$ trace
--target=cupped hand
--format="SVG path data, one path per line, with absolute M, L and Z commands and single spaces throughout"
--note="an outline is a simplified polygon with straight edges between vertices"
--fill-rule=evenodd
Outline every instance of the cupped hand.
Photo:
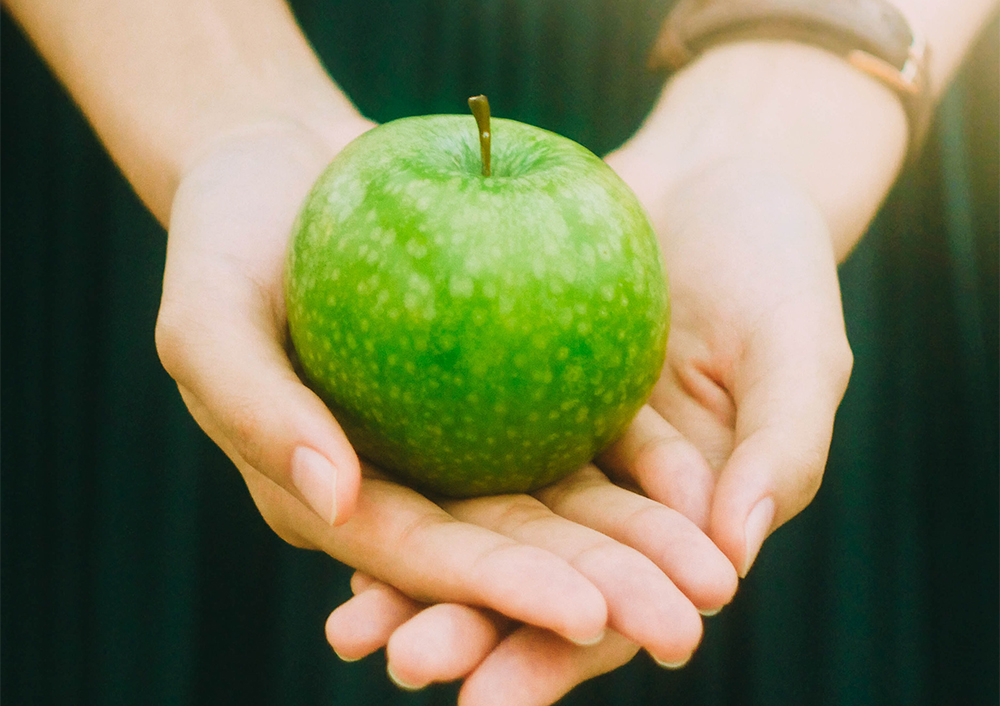
M 826 222 L 805 191 L 779 169 L 768 167 L 765 160 L 724 159 L 666 188 L 651 170 L 657 167 L 626 148 L 608 159 L 644 202 L 660 238 L 671 280 L 672 324 L 664 372 L 646 408 L 622 440 L 601 458 L 602 465 L 614 476 L 636 481 L 650 497 L 680 511 L 704 529 L 745 576 L 769 533 L 805 508 L 818 490 L 828 454 L 835 413 L 845 391 L 853 360 L 845 332 L 834 250 Z

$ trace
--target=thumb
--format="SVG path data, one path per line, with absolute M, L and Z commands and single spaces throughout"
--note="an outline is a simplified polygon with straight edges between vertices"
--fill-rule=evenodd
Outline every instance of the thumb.
M 275 334 L 267 326 L 246 317 L 247 308 L 219 312 L 218 302 L 198 311 L 165 302 L 161 307 L 156 330 L 157 349 L 164 367 L 174 377 L 192 414 L 206 432 L 236 463 L 241 460 L 299 498 L 329 524 L 342 524 L 352 515 L 360 483 L 360 464 L 346 436 L 322 401 L 300 382 Z
M 749 349 L 733 391 L 737 409 L 735 446 L 718 479 L 709 520 L 709 534 L 745 578 L 768 534 L 806 507 L 819 489 L 829 450 L 835 413 L 845 391 L 853 361 L 841 320 L 833 336 L 815 320 L 791 326 L 785 317 L 781 330 L 756 350 Z

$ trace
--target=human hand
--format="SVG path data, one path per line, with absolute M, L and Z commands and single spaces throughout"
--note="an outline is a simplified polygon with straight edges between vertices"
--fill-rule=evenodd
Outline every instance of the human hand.
M 687 661 L 700 639 L 701 625 L 694 608 L 711 615 L 730 599 L 736 587 L 735 570 L 714 546 L 688 519 L 656 502 L 611 484 L 595 467 L 590 466 L 560 482 L 528 496 L 505 496 L 448 502 L 443 505 L 452 515 L 542 547 L 564 557 L 599 587 L 608 604 L 608 632 L 596 645 L 575 645 L 544 629 L 519 623 L 499 614 L 454 601 L 413 600 L 412 593 L 362 575 L 351 580 L 357 595 L 332 613 L 327 623 L 327 639 L 342 658 L 354 661 L 385 645 L 392 679 L 405 688 L 419 688 L 428 684 L 465 678 L 460 697 L 461 704 L 550 704 L 580 682 L 628 662 L 643 645 L 663 666 L 679 666 Z M 629 545 L 642 553 L 637 555 L 616 542 Z M 656 567 L 641 559 L 642 554 L 655 560 Z
M 835 412 L 845 391 L 852 361 L 844 327 L 834 251 L 826 223 L 806 193 L 781 172 L 759 161 L 723 160 L 664 191 L 656 189 L 648 171 L 656 167 L 626 150 L 608 158 L 644 202 L 656 227 L 671 275 L 672 327 L 664 372 L 644 410 L 625 438 L 601 459 L 611 472 L 633 477 L 649 496 L 679 510 L 703 528 L 745 576 L 767 534 L 802 510 L 819 488 L 828 452 Z

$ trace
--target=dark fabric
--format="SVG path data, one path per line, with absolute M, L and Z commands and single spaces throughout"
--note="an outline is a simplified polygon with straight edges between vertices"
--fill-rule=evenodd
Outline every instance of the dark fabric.
M 443 704 L 455 701 L 452 685 L 404 695 L 388 684 L 381 655 L 350 665 L 339 663 L 324 642 L 325 614 L 349 595 L 347 570 L 323 556 L 289 548 L 265 528 L 236 472 L 191 421 L 154 351 L 153 332 L 164 253 L 164 234 L 133 196 L 76 110 L 5 14 L 2 20 L 2 338 L 2 471 L 0 475 L 0 622 L 2 633 L 0 696 L 5 704 Z M 814 504 L 772 537 L 732 606 L 708 621 L 703 646 L 687 670 L 664 672 L 644 657 L 571 693 L 566 704 L 998 704 L 998 611 L 998 239 L 998 30 L 994 23 L 942 104 L 923 159 L 902 178 L 861 246 L 841 269 L 844 297 L 856 368 L 839 416 L 826 480 Z M 622 142 L 640 122 L 661 84 L 641 68 L 663 10 L 659 3 L 486 0 L 398 3 L 378 0 L 364 3 L 295 3 L 297 13 L 332 74 L 372 119 L 384 120 L 413 113 L 462 111 L 466 96 L 486 91 L 497 114 L 555 129 L 602 153 Z

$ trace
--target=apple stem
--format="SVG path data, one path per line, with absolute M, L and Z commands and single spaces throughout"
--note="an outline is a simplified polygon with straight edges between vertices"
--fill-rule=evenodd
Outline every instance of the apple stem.
M 490 112 L 488 101 L 484 94 L 468 98 L 468 104 L 477 124 L 481 148 L 482 168 L 482 174 L 485 178 L 491 175 L 490 161 L 491 157 Z

